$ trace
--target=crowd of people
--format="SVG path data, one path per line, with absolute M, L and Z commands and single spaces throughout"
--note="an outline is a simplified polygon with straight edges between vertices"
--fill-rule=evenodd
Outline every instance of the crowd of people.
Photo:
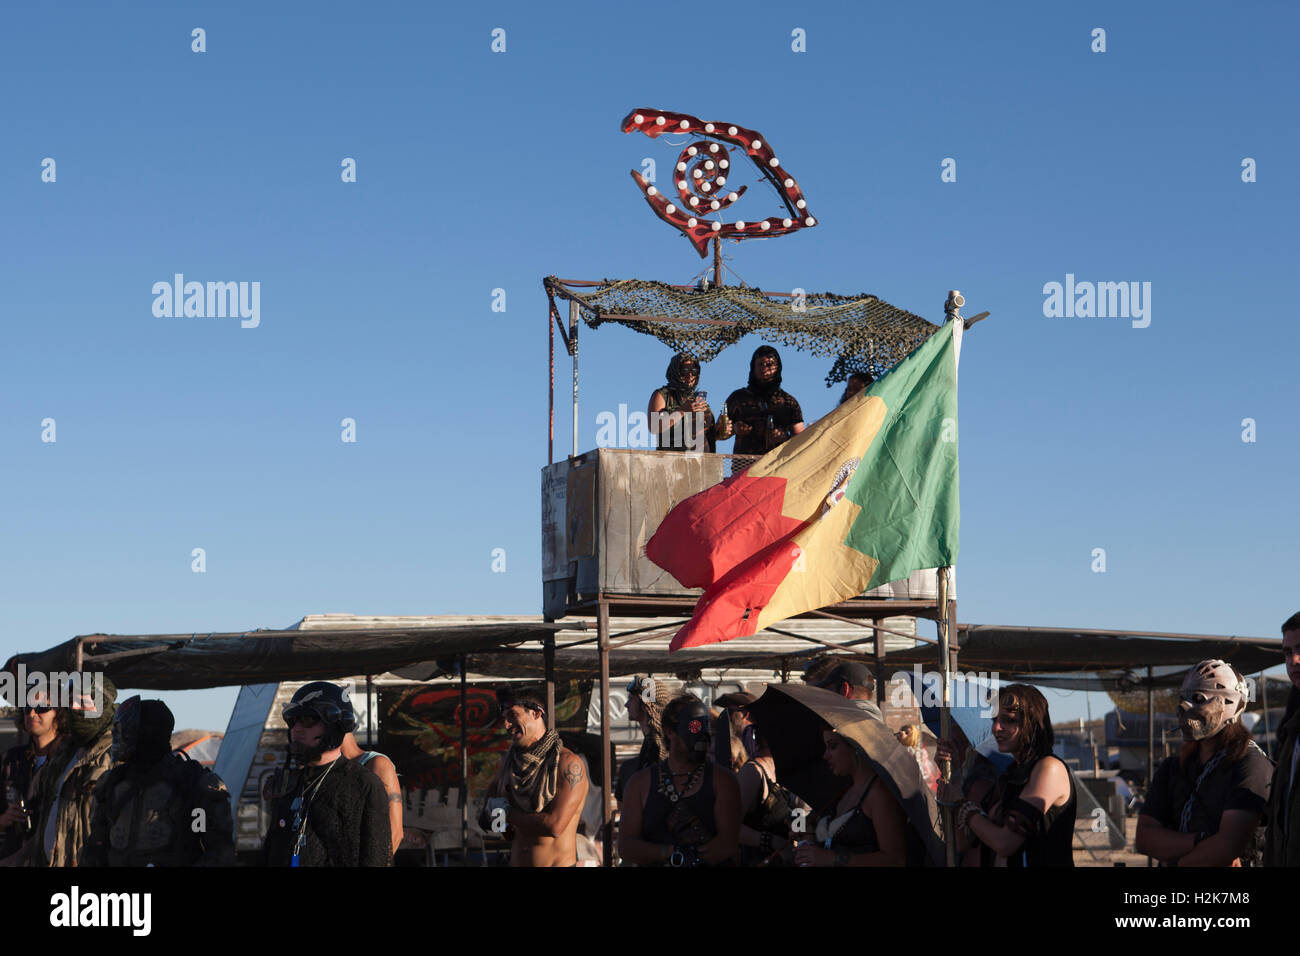
M 901 866 L 927 864 L 927 822 L 905 809 L 906 776 L 951 813 L 959 862 L 966 866 L 1013 867 L 1071 866 L 1078 799 L 1074 775 L 1056 753 L 1047 699 L 1031 685 L 1002 686 L 991 736 L 1010 764 L 999 774 L 989 759 L 950 740 L 936 740 L 932 759 L 916 724 L 873 736 L 897 753 L 872 756 L 851 729 L 824 722 L 819 757 L 836 786 L 815 807 L 800 796 L 801 783 L 780 779 L 773 747 L 783 728 L 759 718 L 754 695 L 734 692 L 707 703 L 648 675 L 628 685 L 628 711 L 643 733 L 643 745 L 615 774 L 618 855 L 625 866 Z M 103 699 L 76 698 L 65 709 L 29 699 L 16 718 L 28 741 L 2 755 L 5 802 L 0 810 L 0 866 L 222 866 L 236 863 L 229 791 L 216 774 L 171 749 L 174 717 L 163 702 L 133 697 L 118 704 L 116 688 L 105 678 Z M 1284 661 L 1292 688 L 1277 736 L 1277 763 L 1263 753 L 1242 721 L 1249 691 L 1243 676 L 1222 660 L 1205 660 L 1188 670 L 1180 689 L 1177 713 L 1184 745 L 1156 769 L 1138 818 L 1135 849 L 1166 866 L 1300 866 L 1300 802 L 1295 777 L 1300 761 L 1300 617 L 1298 612 L 1282 625 Z M 290 744 L 287 760 L 262 793 L 272 812 L 260 855 L 264 866 L 387 866 L 402 836 L 402 790 L 392 761 L 356 745 L 356 715 L 344 687 L 316 680 L 300 687 L 283 709 Z M 514 866 L 572 866 L 578 864 L 580 817 L 590 789 L 588 763 L 562 743 L 538 698 L 524 695 L 502 699 L 502 726 L 510 741 L 484 799 L 479 826 L 508 840 Z M 857 722 L 883 722 L 870 669 L 858 661 L 830 658 L 804 678 Z

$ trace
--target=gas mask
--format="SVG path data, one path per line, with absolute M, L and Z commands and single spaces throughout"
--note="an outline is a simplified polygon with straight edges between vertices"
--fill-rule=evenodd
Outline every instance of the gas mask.
M 711 744 L 710 714 L 706 705 L 698 701 L 693 701 L 687 703 L 680 711 L 675 729 L 677 734 L 682 740 L 690 754 L 691 762 L 697 763 L 706 759 Z
M 106 675 L 102 675 L 102 703 L 99 710 L 88 710 L 73 706 L 68 712 L 67 724 L 69 737 L 76 746 L 84 747 L 96 740 L 112 723 L 116 707 L 117 688 Z M 70 681 L 71 691 L 82 693 L 86 696 L 93 697 L 93 689 L 97 684 L 96 675 L 90 672 L 81 672 L 79 681 Z M 74 699 L 71 704 L 75 705 L 80 702 Z
M 1247 687 L 1229 665 L 1221 660 L 1206 660 L 1196 665 L 1188 672 L 1181 687 L 1178 717 L 1184 739 L 1188 741 L 1201 741 L 1215 736 L 1244 712 L 1247 702 Z

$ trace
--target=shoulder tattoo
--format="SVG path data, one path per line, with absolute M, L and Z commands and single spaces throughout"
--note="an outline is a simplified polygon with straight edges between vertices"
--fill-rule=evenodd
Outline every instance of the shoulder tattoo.
M 567 766 L 564 771 L 564 776 L 570 786 L 575 786 L 582 781 L 584 774 L 582 763 L 580 759 L 574 758 L 569 761 Z

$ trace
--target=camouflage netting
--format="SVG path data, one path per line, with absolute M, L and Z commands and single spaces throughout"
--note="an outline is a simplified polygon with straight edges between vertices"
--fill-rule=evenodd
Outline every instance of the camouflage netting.
M 872 295 L 843 296 L 826 293 L 806 293 L 802 311 L 794 311 L 790 297 L 769 295 L 753 288 L 724 286 L 697 290 L 680 288 L 649 280 L 607 280 L 596 286 L 568 286 L 553 276 L 544 279 L 552 313 L 558 317 L 557 296 L 578 303 L 583 320 L 593 330 L 606 322 L 614 322 L 653 336 L 676 352 L 685 352 L 706 363 L 747 334 L 758 333 L 763 339 L 816 355 L 836 357 L 826 381 L 828 385 L 845 380 L 852 372 L 868 372 L 876 378 L 895 366 L 939 327 Z

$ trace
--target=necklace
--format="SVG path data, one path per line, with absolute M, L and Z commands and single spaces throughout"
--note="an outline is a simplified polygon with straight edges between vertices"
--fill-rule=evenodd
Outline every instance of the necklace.
M 671 803 L 676 804 L 682 797 L 683 793 L 692 790 L 707 765 L 707 761 L 700 764 L 686 774 L 674 774 L 667 760 L 662 763 L 663 770 L 660 774 L 660 791 Z M 674 776 L 685 776 L 689 776 L 679 793 L 672 781 Z
M 299 864 L 299 860 L 305 841 L 305 826 L 312 801 L 338 760 L 335 760 L 325 771 L 314 784 L 304 788 L 303 793 L 294 799 L 291 805 L 294 815 L 292 824 L 295 834 L 295 839 L 292 851 L 290 866 L 296 868 Z

